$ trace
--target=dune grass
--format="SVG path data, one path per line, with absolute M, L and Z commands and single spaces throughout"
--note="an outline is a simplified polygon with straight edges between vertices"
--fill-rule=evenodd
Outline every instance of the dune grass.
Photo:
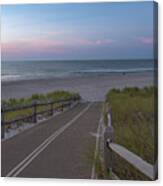
M 69 98 L 76 97 L 74 96 L 80 97 L 78 93 L 71 92 L 65 91 L 53 91 L 55 92 L 50 92 L 46 94 L 33 94 L 31 97 L 18 99 L 13 98 L 6 100 L 2 100 L 2 105 L 5 105 L 7 107 L 12 107 L 24 105 L 32 104 L 34 100 L 35 101 L 42 102 L 55 101 L 63 99 L 67 99 Z
M 76 97 L 80 98 L 79 94 L 71 92 L 65 91 L 54 91 L 56 92 L 52 92 L 45 94 L 34 94 L 30 97 L 29 98 L 13 99 L 14 98 L 7 100 L 2 100 L 2 105 L 6 107 L 6 108 L 28 105 L 32 104 L 34 102 L 49 102 L 56 101 L 64 99 L 69 99 Z M 18 118 L 27 116 L 32 115 L 33 111 L 33 108 L 29 108 L 25 109 L 14 111 L 9 112 L 5 113 L 5 121 L 10 121 Z M 37 108 L 37 112 L 40 112 L 51 108 L 51 105 L 45 105 L 43 106 L 38 106 Z M 56 107 L 60 104 L 58 103 L 57 102 L 54 106 Z
M 131 88 L 126 88 L 122 90 L 116 89 L 111 89 L 106 96 L 106 100 L 105 104 L 111 106 L 112 110 L 112 124 L 114 128 L 115 134 L 114 142 L 122 145 L 131 151 L 138 155 L 143 159 L 152 164 L 154 164 L 155 159 L 155 130 L 156 124 L 155 119 L 155 99 L 154 95 L 155 89 L 154 87 L 147 87 L 140 89 L 136 87 Z M 124 163 L 123 164 L 123 172 L 121 168 L 122 168 L 121 163 L 115 165 L 119 175 L 123 179 L 126 173 L 132 172 L 131 167 Z M 132 173 L 131 179 L 137 178 L 137 175 L 135 178 Z M 130 179 L 127 176 L 126 179 Z M 106 113 L 103 114 L 106 116 Z M 121 162 L 123 161 L 118 161 Z

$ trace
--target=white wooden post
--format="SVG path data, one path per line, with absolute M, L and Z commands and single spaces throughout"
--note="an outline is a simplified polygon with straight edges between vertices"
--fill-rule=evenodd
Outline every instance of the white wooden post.
M 114 137 L 114 131 L 112 125 L 112 118 L 111 109 L 108 113 L 108 124 L 105 130 L 104 137 L 104 156 L 106 169 L 109 171 L 112 171 L 113 163 L 112 151 L 109 145 L 109 143 L 113 141 Z

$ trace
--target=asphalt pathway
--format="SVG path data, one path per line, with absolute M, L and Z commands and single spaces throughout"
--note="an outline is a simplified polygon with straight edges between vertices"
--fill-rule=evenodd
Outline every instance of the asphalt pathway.
M 69 178 L 84 179 L 91 178 L 92 174 L 93 160 L 95 149 L 97 137 L 99 135 L 96 135 L 99 122 L 101 114 L 101 108 L 102 104 L 99 102 L 92 103 L 81 103 L 73 108 L 42 123 L 32 128 L 27 130 L 12 138 L 2 142 L 1 147 L 1 166 L 1 175 L 4 177 L 22 177 L 45 178 Z

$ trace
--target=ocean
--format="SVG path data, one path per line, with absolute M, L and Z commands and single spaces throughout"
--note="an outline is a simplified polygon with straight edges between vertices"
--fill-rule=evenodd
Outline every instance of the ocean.
M 56 61 L 58 60 L 50 61 L 43 60 L 41 61 L 2 61 L 1 66 L 1 80 L 4 81 L 27 80 L 25 79 L 43 79 L 57 77 L 59 78 L 73 76 L 77 76 L 108 75 L 114 73 L 133 73 L 140 72 L 153 71 L 154 69 L 154 61 L 152 60 L 68 60 Z

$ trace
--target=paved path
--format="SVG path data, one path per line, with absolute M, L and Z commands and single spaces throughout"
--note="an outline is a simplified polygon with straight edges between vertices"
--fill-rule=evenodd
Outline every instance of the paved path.
M 100 117 L 101 109 L 101 103 L 82 103 L 75 107 L 37 126 L 25 131 L 18 135 L 8 140 L 2 142 L 2 176 L 23 177 L 32 177 L 55 178 L 91 178 L 91 174 L 93 163 L 91 161 L 95 150 L 96 137 L 93 134 L 97 132 L 98 125 Z

